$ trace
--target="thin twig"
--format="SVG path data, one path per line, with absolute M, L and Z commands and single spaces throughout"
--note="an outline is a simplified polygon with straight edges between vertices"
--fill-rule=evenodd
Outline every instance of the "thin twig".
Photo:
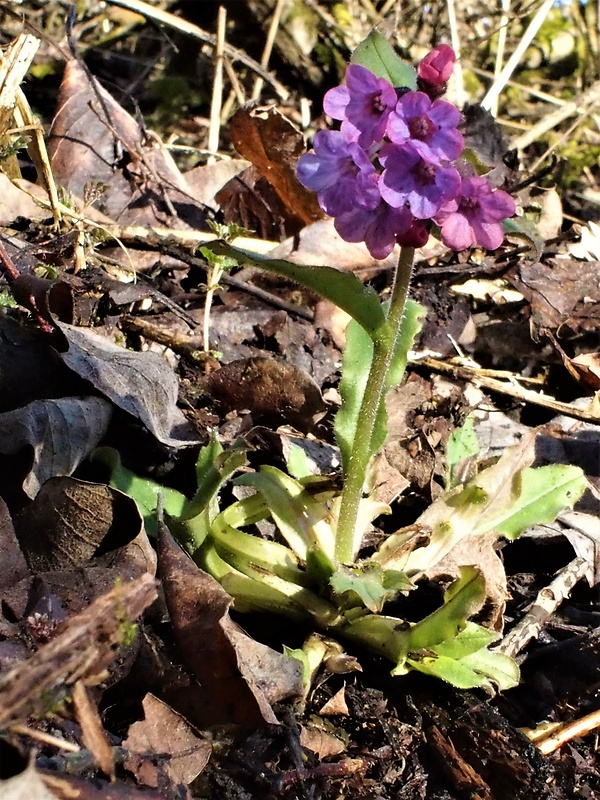
M 501 75 L 507 36 L 508 24 L 508 16 L 510 9 L 510 0 L 502 0 L 502 14 L 498 34 L 497 49 L 494 70 L 494 82 L 499 79 L 500 73 Z M 490 107 L 490 113 L 496 118 L 498 110 L 498 101 L 499 97 L 497 96 Z
M 15 722 L 9 726 L 9 732 L 19 735 L 28 737 L 33 740 L 69 752 L 78 753 L 82 750 L 77 744 L 70 742 L 42 731 L 30 728 L 21 723 Z
M 447 7 L 452 46 L 457 56 L 457 60 L 454 67 L 453 76 L 456 103 L 460 109 L 465 105 L 465 95 L 462 65 L 460 59 L 460 55 L 461 49 L 454 0 L 447 0 Z
M 547 586 L 539 592 L 533 605 L 525 616 L 503 639 L 495 650 L 501 653 L 514 658 L 527 644 L 531 640 L 537 637 L 555 611 L 570 594 L 573 588 L 585 575 L 589 568 L 588 562 L 585 558 L 577 557 L 558 573 L 557 577 Z
M 429 356 L 423 357 L 417 355 L 412 357 L 410 364 L 414 366 L 424 366 L 438 373 L 449 375 L 455 378 L 468 381 L 483 389 L 510 397 L 519 402 L 531 404 L 551 410 L 558 414 L 595 424 L 600 424 L 600 416 L 596 413 L 575 407 L 571 404 L 559 401 L 552 397 L 529 389 L 525 389 L 517 383 L 516 376 L 514 380 L 500 380 L 486 376 L 477 368 L 461 365 L 452 364 Z
M 573 101 L 566 102 L 561 107 L 554 110 L 537 123 L 528 131 L 512 140 L 510 144 L 510 148 L 521 149 L 526 147 L 548 131 L 556 127 L 562 122 L 574 114 L 589 114 L 594 106 L 600 102 L 600 81 L 597 81 Z
M 585 716 L 566 725 L 558 730 L 553 730 L 551 734 L 545 738 L 538 741 L 536 745 L 542 754 L 547 755 L 553 753 L 563 745 L 575 738 L 583 736 L 599 728 L 600 726 L 600 710 L 597 710 Z
M 550 10 L 554 4 L 554 0 L 544 0 L 534 17 L 525 31 L 517 47 L 508 61 L 500 74 L 488 91 L 481 104 L 483 108 L 490 110 L 498 98 L 522 57 L 534 38 Z
M 265 45 L 261 59 L 261 66 L 267 69 L 269 63 L 280 22 L 285 1 L 287 0 L 277 0 L 269 28 Z M 264 84 L 264 80 L 258 75 L 254 84 L 251 96 L 251 100 L 258 100 Z
M 223 55 L 224 51 L 227 13 L 224 6 L 219 6 L 217 22 L 217 38 L 214 55 L 215 65 L 215 69 L 210 114 L 210 119 L 208 135 L 208 151 L 214 154 L 218 152 L 219 147 L 221 116 L 223 85 Z

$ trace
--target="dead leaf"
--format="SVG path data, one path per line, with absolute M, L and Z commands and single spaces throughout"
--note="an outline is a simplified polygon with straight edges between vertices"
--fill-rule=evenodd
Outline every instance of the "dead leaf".
M 56 112 L 50 132 L 48 146 L 55 181 L 82 201 L 93 184 L 98 188 L 94 206 L 121 224 L 158 225 L 200 228 L 204 221 L 204 214 L 192 195 L 183 177 L 169 153 L 155 137 L 146 137 L 138 124 L 102 87 L 97 81 L 86 74 L 77 61 L 70 59 L 66 64 Z
M 229 617 L 228 610 L 233 600 L 212 577 L 197 567 L 175 542 L 165 526 L 159 526 L 158 550 L 160 575 L 178 649 L 184 663 L 200 681 L 201 691 L 196 698 L 188 697 L 186 716 L 200 726 L 233 723 L 252 727 L 267 723 L 278 724 L 270 702 L 302 694 L 301 665 L 296 661 L 255 642 L 238 628 Z
M 213 163 L 205 164 L 195 167 L 184 174 L 186 183 L 198 202 L 215 210 L 220 209 L 215 197 L 223 187 L 237 175 L 243 172 L 250 164 L 246 159 L 221 159 Z
M 149 786 L 160 786 L 158 770 L 163 770 L 174 785 L 188 785 L 204 770 L 210 757 L 212 748 L 209 740 L 194 732 L 184 717 L 177 713 L 169 706 L 151 694 L 147 694 L 142 701 L 144 712 L 144 720 L 133 723 L 129 728 L 127 737 L 121 745 L 130 752 L 123 765 L 134 774 L 139 781 Z
M 552 334 L 548 334 L 551 340 L 553 345 L 560 355 L 564 365 L 571 376 L 577 381 L 595 391 L 600 390 L 600 353 L 583 353 L 573 358 L 569 357 Z
M 349 716 L 349 711 L 345 696 L 345 686 L 341 686 L 343 687 L 337 692 L 320 708 L 319 713 L 320 715 L 324 716 L 333 715 L 331 716 L 340 715 Z
M 73 686 L 72 695 L 73 708 L 76 719 L 82 730 L 82 743 L 91 752 L 100 768 L 112 781 L 115 777 L 115 769 L 113 752 L 107 739 L 97 708 L 89 696 L 88 691 L 82 681 L 78 679 Z
M 47 710 L 48 699 L 53 691 L 64 687 L 77 678 L 92 682 L 98 679 L 120 654 L 120 649 L 131 635 L 131 628 L 135 621 L 157 597 L 156 581 L 147 574 L 127 584 L 120 584 L 95 601 L 83 612 L 69 619 L 56 637 L 38 649 L 31 657 L 0 677 L 0 729 L 12 721 L 23 720 L 34 714 L 44 715 Z
M 575 333 L 597 331 L 600 323 L 600 262 L 596 261 L 581 262 L 574 259 L 552 258 L 546 263 L 523 263 L 519 266 L 518 273 L 507 274 L 507 279 L 524 295 L 531 305 L 532 322 L 536 328 L 555 330 L 566 326 Z
M 264 357 L 254 357 L 231 362 L 202 379 L 202 387 L 207 391 L 227 409 L 250 410 L 255 421 L 289 422 L 302 432 L 308 432 L 325 413 L 325 406 L 319 388 L 309 375 L 290 364 Z
M 8 227 L 19 217 L 38 222 L 48 218 L 51 212 L 47 209 L 42 208 L 30 195 L 38 196 L 47 200 L 47 196 L 42 187 L 23 181 L 19 181 L 19 185 L 15 185 L 4 173 L 0 173 L 0 225 Z
M 34 501 L 27 506 L 18 516 L 15 523 L 19 540 L 31 568 L 37 572 L 53 570 L 70 569 L 88 564 L 97 552 L 111 550 L 124 546 L 139 534 L 141 527 L 141 518 L 135 502 L 125 495 L 105 485 L 86 482 L 67 477 L 58 477 L 49 480 L 42 486 Z
M 54 476 L 70 475 L 98 444 L 106 432 L 112 413 L 111 405 L 101 397 L 66 397 L 56 400 L 37 400 L 22 408 L 0 414 L 0 452 L 4 454 L 14 454 L 28 445 L 33 449 L 33 458 L 23 485 L 24 490 L 30 498 L 34 498 L 45 481 Z
M 489 111 L 478 104 L 466 104 L 462 109 L 463 121 L 461 128 L 464 138 L 465 148 L 473 151 L 484 165 L 493 168 L 503 168 L 503 158 L 507 151 L 507 146 L 503 135 L 502 128 Z
M 257 168 L 251 165 L 241 173 L 235 176 L 219 190 L 215 199 L 222 211 L 224 222 L 228 224 L 234 223 L 254 232 L 261 239 L 275 241 L 281 240 L 297 231 L 298 227 L 297 220 L 291 222 L 287 219 L 288 213 L 286 207 L 273 187 Z
M 339 755 L 345 751 L 346 747 L 342 741 L 337 737 L 313 725 L 302 725 L 300 732 L 300 744 L 305 748 L 316 754 L 319 760 Z
M 61 281 L 53 281 L 30 274 L 20 274 L 11 284 L 11 291 L 16 302 L 33 313 L 34 317 L 43 330 L 51 331 L 55 324 L 55 318 L 72 324 L 74 315 L 72 290 L 68 283 Z
M 192 436 L 191 428 L 182 412 L 177 408 L 178 382 L 172 370 L 158 354 L 151 352 L 137 353 L 115 345 L 106 338 L 87 330 L 60 323 L 60 328 L 69 343 L 67 352 L 59 354 L 63 362 L 81 377 L 86 379 L 100 392 L 117 406 L 140 420 L 159 441 L 173 447 L 183 447 L 199 443 Z
M 255 165 L 263 177 L 269 181 L 293 217 L 297 217 L 297 231 L 305 225 L 324 217 L 318 204 L 316 195 L 305 188 L 296 177 L 296 162 L 306 149 L 304 137 L 284 116 L 273 107 L 257 107 L 253 104 L 247 104 L 236 112 L 230 122 L 230 132 L 231 140 L 238 153 Z

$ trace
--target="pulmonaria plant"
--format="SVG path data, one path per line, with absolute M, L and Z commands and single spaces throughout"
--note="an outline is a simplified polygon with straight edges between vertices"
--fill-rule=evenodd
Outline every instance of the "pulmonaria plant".
M 477 175 L 473 167 L 461 157 L 465 144 L 460 129 L 461 113 L 452 103 L 442 100 L 456 57 L 451 47 L 440 44 L 420 62 L 415 90 L 403 86 L 395 87 L 386 78 L 377 76 L 362 64 L 350 64 L 346 74 L 346 85 L 333 88 L 325 94 L 323 106 L 329 116 L 341 122 L 340 131 L 319 131 L 314 140 L 314 152 L 300 157 L 297 170 L 299 179 L 304 186 L 316 192 L 322 209 L 333 218 L 336 229 L 344 240 L 353 242 L 364 241 L 371 254 L 377 259 L 386 258 L 396 244 L 413 247 L 425 244 L 432 225 L 438 225 L 444 243 L 455 251 L 478 245 L 487 249 L 497 249 L 503 240 L 502 222 L 515 214 L 515 203 L 506 192 L 494 188 L 486 177 Z
M 289 474 L 267 464 L 234 479 L 254 491 L 221 510 L 218 496 L 221 486 L 245 466 L 244 448 L 223 452 L 215 437 L 201 452 L 196 467 L 198 490 L 192 499 L 127 473 L 109 452 L 99 456 L 113 463 L 113 487 L 134 493 L 151 518 L 160 491 L 170 529 L 202 568 L 216 578 L 233 598 L 237 611 L 274 611 L 364 647 L 392 661 L 394 676 L 415 670 L 440 677 L 458 687 L 508 688 L 518 682 L 518 666 L 508 655 L 490 648 L 499 636 L 470 619 L 496 597 L 481 570 L 471 564 L 472 554 L 491 545 L 490 533 L 512 540 L 530 525 L 551 522 L 562 509 L 572 507 L 587 485 L 580 468 L 555 464 L 533 469 L 524 464 L 524 453 L 505 453 L 498 463 L 484 468 L 466 486 L 460 483 L 458 466 L 476 454 L 469 431 L 455 432 L 448 447 L 448 489 L 413 525 L 390 535 L 366 556 L 363 538 L 373 520 L 388 509 L 372 493 L 378 482 L 376 457 L 388 435 L 386 396 L 401 380 L 425 310 L 408 297 L 415 248 L 424 244 L 434 223 L 446 243 L 459 250 L 476 244 L 493 250 L 503 242 L 502 221 L 514 213 L 514 201 L 463 162 L 459 110 L 442 98 L 455 58 L 452 48 L 441 45 L 422 60 L 418 72 L 400 60 L 383 36 L 374 30 L 355 50 L 345 85 L 329 91 L 324 102 L 326 113 L 341 122 L 340 130 L 317 133 L 313 153 L 301 157 L 297 171 L 304 185 L 314 190 L 344 239 L 364 243 L 377 259 L 388 255 L 396 242 L 402 244 L 388 301 L 384 303 L 353 274 L 322 266 L 304 266 L 243 251 L 222 240 L 204 246 L 213 259 L 230 259 L 281 275 L 323 295 L 350 315 L 339 386 L 341 405 L 335 416 L 334 431 L 339 448 L 342 483 L 341 493 L 332 490 L 331 482 L 310 474 L 303 451 L 294 445 L 288 459 Z M 441 605 L 422 620 L 412 621 L 388 614 L 392 600 L 401 614 L 403 595 L 417 590 L 425 576 L 447 576 L 450 564 L 458 565 Z M 263 539 L 246 530 L 269 518 L 278 532 L 276 539 Z M 306 668 L 316 660 L 305 652 L 302 659 Z

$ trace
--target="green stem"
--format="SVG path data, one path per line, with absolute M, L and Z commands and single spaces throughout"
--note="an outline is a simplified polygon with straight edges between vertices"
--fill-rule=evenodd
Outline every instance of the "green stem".
M 398 336 L 406 302 L 414 257 L 414 247 L 402 247 L 397 268 L 386 322 L 374 341 L 373 357 L 363 396 L 347 472 L 345 476 L 336 535 L 335 556 L 340 563 L 352 563 L 358 545 L 355 541 L 355 533 L 364 484 L 372 452 L 371 444 L 380 405 L 384 398 L 387 378 Z

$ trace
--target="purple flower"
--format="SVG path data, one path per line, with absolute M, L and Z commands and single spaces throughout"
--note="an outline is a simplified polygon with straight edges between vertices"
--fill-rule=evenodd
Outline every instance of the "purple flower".
M 503 190 L 494 190 L 488 178 L 475 176 L 463 179 L 459 197 L 446 204 L 436 216 L 435 221 L 441 228 L 442 240 L 452 249 L 461 250 L 477 245 L 489 250 L 497 249 L 503 241 L 504 234 L 501 221 L 515 215 L 515 201 Z
M 342 120 L 342 131 L 350 138 L 356 139 L 361 146 L 367 148 L 374 142 L 378 142 L 383 138 L 387 121 L 397 102 L 396 91 L 388 81 L 382 78 L 377 78 L 369 69 L 357 64 L 350 64 L 346 72 L 346 85 L 331 89 L 325 95 L 323 105 L 325 112 L 334 119 Z
M 403 95 L 398 101 L 394 113 L 389 116 L 387 127 L 387 133 L 391 141 L 396 144 L 410 143 L 423 158 L 438 163 L 443 160 L 452 161 L 460 155 L 464 147 L 463 138 L 457 127 L 461 119 L 459 110 L 452 104 L 442 100 L 433 101 L 423 92 L 411 92 Z
M 372 256 L 377 259 L 384 259 L 389 255 L 397 241 L 397 237 L 407 232 L 414 221 L 412 216 L 406 208 L 393 208 L 382 201 L 377 208 L 366 211 L 362 209 L 356 209 L 336 217 L 334 224 L 337 231 L 344 240 L 350 242 L 364 242 Z
M 297 174 L 300 181 L 306 188 L 317 192 L 321 208 L 332 217 L 357 208 L 372 209 L 379 203 L 380 197 L 377 172 L 366 153 L 356 142 L 350 141 L 339 131 L 323 131 L 316 134 L 314 141 L 314 153 L 305 154 L 298 161 Z
M 461 183 L 460 175 L 454 167 L 438 165 L 422 158 L 410 143 L 406 145 L 387 144 L 381 149 L 380 160 L 385 168 L 379 183 L 381 197 L 393 207 L 398 208 L 408 205 L 415 218 L 424 220 L 433 217 L 445 203 L 455 198 L 459 191 Z

